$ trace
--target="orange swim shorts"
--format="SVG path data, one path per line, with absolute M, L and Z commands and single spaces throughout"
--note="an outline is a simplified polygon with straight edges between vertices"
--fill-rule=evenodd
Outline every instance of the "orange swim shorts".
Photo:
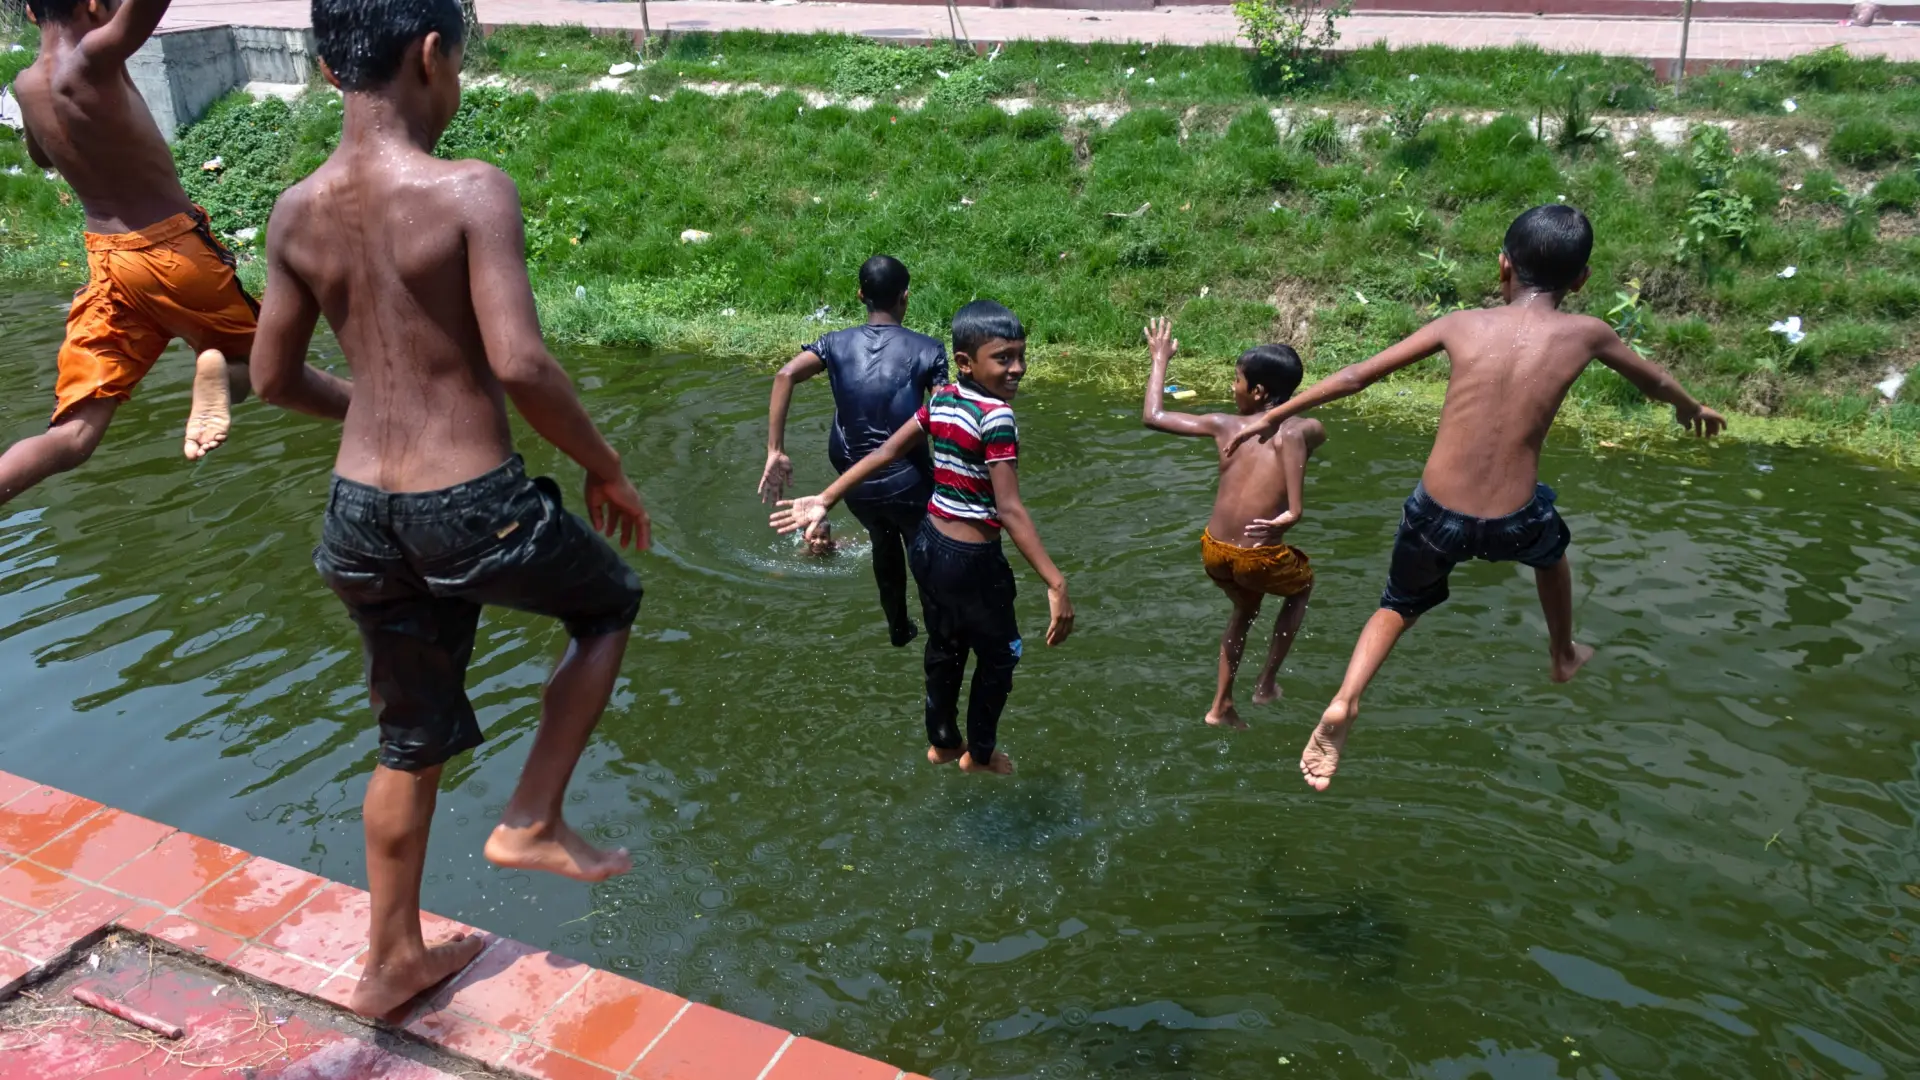
M 1220 583 L 1230 582 L 1242 588 L 1268 595 L 1292 597 L 1310 588 L 1315 580 L 1307 554 L 1287 544 L 1258 547 L 1243 547 L 1218 541 L 1207 531 L 1203 531 L 1201 541 L 1204 566 L 1209 577 Z
M 66 340 L 59 354 L 55 424 L 81 402 L 97 398 L 126 400 L 174 338 L 185 339 L 197 352 L 217 348 L 234 361 L 249 357 L 257 325 L 258 306 L 235 276 L 233 256 L 213 235 L 203 211 L 179 214 L 139 231 L 120 234 L 85 234 L 91 280 L 77 293 L 69 315 Z

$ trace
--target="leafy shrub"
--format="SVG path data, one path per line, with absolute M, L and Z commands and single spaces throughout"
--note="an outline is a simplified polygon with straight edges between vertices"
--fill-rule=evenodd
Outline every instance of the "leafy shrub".
M 730 302 L 740 287 L 738 278 L 732 267 L 704 259 L 669 276 L 613 284 L 609 289 L 612 301 L 621 307 L 639 310 L 649 315 L 685 318 L 716 313 Z
M 914 89 L 938 77 L 938 71 L 955 72 L 970 65 L 975 58 L 951 45 L 917 46 L 896 46 L 861 40 L 847 43 L 833 59 L 830 89 L 840 95 L 878 97 Z
M 1858 169 L 1872 169 L 1899 159 L 1902 155 L 1902 136 L 1890 125 L 1874 117 L 1857 117 L 1844 122 L 1830 137 L 1827 148 L 1829 154 L 1841 162 Z
M 1421 134 L 1432 111 L 1433 99 L 1431 91 L 1416 83 L 1407 89 L 1401 90 L 1389 97 L 1387 105 L 1387 121 L 1394 138 L 1404 142 L 1413 140 Z
M 265 226 L 280 194 L 318 163 L 319 157 L 339 136 L 339 108 L 330 95 L 307 94 L 296 106 L 275 97 L 256 102 L 242 92 L 217 103 L 201 121 L 183 130 L 174 147 L 176 163 L 188 195 L 208 211 L 215 231 L 225 233 Z M 202 167 L 218 159 L 220 166 L 212 170 Z
M 436 155 L 452 160 L 473 159 L 496 161 L 525 141 L 529 133 L 530 115 L 538 100 L 531 94 L 512 94 L 503 89 L 492 87 L 472 87 L 463 91 L 461 104 L 436 149 Z
M 1713 187 L 1695 194 L 1689 204 L 1685 229 L 1676 246 L 1676 257 L 1679 262 L 1697 261 L 1703 279 L 1711 277 L 1714 267 L 1724 258 L 1741 253 L 1746 249 L 1749 237 L 1760 221 L 1751 198 Z
M 1698 186 L 1703 189 L 1719 188 L 1725 186 L 1736 161 L 1728 132 L 1716 124 L 1695 125 L 1690 135 L 1690 159 Z
M 1460 303 L 1459 262 L 1447 255 L 1445 248 L 1422 253 L 1415 277 L 1415 290 L 1419 300 L 1423 303 L 1439 309 L 1450 309 Z
M 1282 86 L 1294 84 L 1305 77 L 1311 65 L 1339 41 L 1336 20 L 1351 14 L 1352 0 L 1235 0 L 1233 8 L 1243 33 L 1268 64 L 1272 77 Z
M 994 97 L 1004 92 L 1007 83 L 1002 70 L 991 64 L 977 63 L 939 80 L 927 94 L 927 106 L 957 110 L 975 109 L 989 105 Z

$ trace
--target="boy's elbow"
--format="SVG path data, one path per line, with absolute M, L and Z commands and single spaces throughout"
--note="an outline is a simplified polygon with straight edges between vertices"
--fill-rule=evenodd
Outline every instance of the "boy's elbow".
M 539 387 L 549 381 L 557 364 L 544 349 L 511 355 L 495 366 L 495 377 L 509 394 Z
M 249 380 L 254 397 L 273 407 L 284 407 L 290 393 L 293 381 L 287 373 L 276 367 L 256 362 L 249 366 Z

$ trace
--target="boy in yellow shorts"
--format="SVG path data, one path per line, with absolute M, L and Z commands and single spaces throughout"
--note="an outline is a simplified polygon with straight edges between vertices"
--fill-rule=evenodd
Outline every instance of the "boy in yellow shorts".
M 175 338 L 185 339 L 199 354 L 185 445 L 185 456 L 195 461 L 227 439 L 230 402 L 245 395 L 258 307 L 235 278 L 233 257 L 213 236 L 205 214 L 190 201 L 176 176 L 171 152 L 127 74 L 126 61 L 151 36 L 170 4 L 166 0 L 28 0 L 29 14 L 41 29 L 40 55 L 15 81 L 29 155 L 37 165 L 58 169 L 85 207 L 89 284 L 76 295 L 58 362 L 57 407 L 48 431 L 16 443 L 0 457 L 0 504 L 50 476 L 75 468 L 92 456 L 116 411 Z
M 1228 448 L 1242 429 L 1291 396 L 1304 376 L 1296 351 L 1285 345 L 1265 345 L 1249 350 L 1238 359 L 1233 390 L 1237 413 L 1197 415 L 1165 412 L 1164 393 L 1168 364 L 1178 346 L 1164 317 L 1146 328 L 1153 363 L 1142 412 L 1146 426 L 1178 435 L 1213 437 L 1220 460 L 1220 483 L 1213 514 L 1201 538 L 1203 563 L 1210 579 L 1225 592 L 1234 607 L 1221 643 L 1216 693 L 1205 719 L 1209 725 L 1246 729 L 1233 701 L 1233 686 L 1249 630 L 1267 594 L 1285 598 L 1253 699 L 1256 704 L 1269 704 L 1282 696 L 1275 680 L 1302 623 L 1315 580 L 1308 556 L 1281 539 L 1301 517 L 1305 468 L 1310 454 L 1325 441 L 1325 429 L 1316 421 L 1299 418 L 1255 451 L 1228 456 Z

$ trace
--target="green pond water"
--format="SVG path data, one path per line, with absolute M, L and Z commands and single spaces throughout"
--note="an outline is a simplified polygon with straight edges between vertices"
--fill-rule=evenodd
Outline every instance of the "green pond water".
M 596 888 L 491 869 L 478 851 L 520 768 L 560 631 L 512 613 L 487 617 L 471 689 L 492 742 L 449 769 L 424 892 L 431 909 L 945 1080 L 1015 1077 L 1909 1077 L 1920 1073 L 1920 495 L 1911 476 L 1822 454 L 1738 445 L 1601 456 L 1561 439 L 1543 463 L 1574 529 L 1579 629 L 1601 654 L 1574 686 L 1550 686 L 1531 577 L 1508 565 L 1463 567 L 1451 602 L 1412 633 L 1373 689 L 1346 768 L 1324 796 L 1300 784 L 1296 756 L 1381 586 L 1399 505 L 1417 476 L 1428 438 L 1332 414 L 1295 541 L 1312 553 L 1321 582 L 1276 709 L 1245 708 L 1252 731 L 1226 734 L 1201 724 L 1225 604 L 1200 571 L 1197 544 L 1215 473 L 1208 447 L 1141 430 L 1135 403 L 1040 385 L 1021 398 L 1023 489 L 1076 594 L 1081 627 L 1062 649 L 1030 648 L 1001 732 L 1021 772 L 999 783 L 924 764 L 918 651 L 888 649 L 864 557 L 809 563 L 769 532 L 753 491 L 763 453 L 765 376 L 698 358 L 594 351 L 564 357 L 650 501 L 657 549 L 637 559 L 649 591 L 621 686 L 573 785 L 571 814 L 597 838 L 633 848 L 637 873 Z M 121 416 L 93 463 L 0 509 L 0 766 L 333 878 L 364 884 L 358 807 L 375 746 L 351 624 L 309 565 L 337 434 L 330 426 L 246 405 L 231 444 L 197 467 L 179 459 L 189 363 L 175 352 Z M 37 291 L 0 300 L 0 374 L 9 439 L 44 425 L 65 298 Z M 791 443 L 805 489 L 824 483 L 825 385 L 801 392 Z M 1044 624 L 1043 591 L 1019 563 L 1028 636 Z M 578 472 L 529 441 L 530 459 L 577 489 Z

